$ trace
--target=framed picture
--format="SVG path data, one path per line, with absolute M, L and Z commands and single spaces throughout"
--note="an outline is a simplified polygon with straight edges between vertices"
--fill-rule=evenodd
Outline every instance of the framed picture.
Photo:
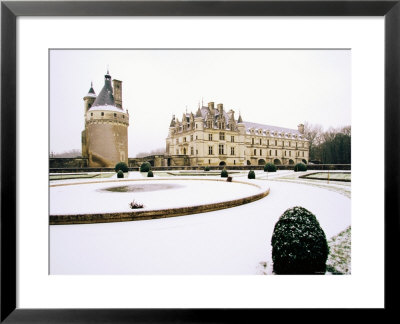
M 1 322 L 119 322 L 230 322 L 263 316 L 272 308 L 369 308 L 393 310 L 393 294 L 397 282 L 391 255 L 396 255 L 398 229 L 399 101 L 399 27 L 400 4 L 396 1 L 238 1 L 128 1 L 122 2 L 4 1 L 1 7 L 2 42 L 1 151 Z M 112 221 L 116 218 L 133 217 L 131 213 L 106 211 L 115 197 L 109 193 L 98 196 L 98 192 L 138 190 L 133 186 L 94 188 L 92 199 L 87 191 L 79 194 L 55 190 L 60 174 L 50 174 L 50 191 L 48 173 L 52 168 L 54 148 L 67 144 L 73 103 L 68 96 L 96 73 L 89 65 L 97 61 L 97 66 L 105 64 L 105 79 L 88 84 L 82 104 L 86 126 L 78 131 L 82 146 L 81 162 L 117 178 L 113 165 L 122 162 L 138 173 L 144 160 L 128 157 L 127 125 L 148 114 L 147 125 L 136 125 L 140 132 L 135 137 L 144 141 L 143 133 L 153 127 L 153 134 L 159 135 L 162 124 L 154 116 L 166 121 L 168 137 L 153 137 L 167 147 L 162 159 L 155 153 L 149 163 L 155 166 L 193 165 L 202 172 L 221 173 L 230 165 L 230 181 L 251 165 L 259 178 L 266 162 L 288 170 L 297 163 L 311 167 L 321 161 L 311 160 L 308 149 L 301 149 L 304 124 L 295 129 L 266 127 L 263 108 L 247 109 L 252 118 L 247 119 L 245 111 L 235 111 L 211 99 L 198 97 L 189 107 L 173 102 L 181 94 L 185 101 L 203 91 L 209 94 L 216 88 L 228 98 L 230 89 L 240 90 L 247 83 L 254 96 L 236 104 L 252 107 L 262 100 L 263 88 L 275 89 L 274 84 L 298 84 L 298 93 L 286 94 L 284 86 L 270 91 L 274 104 L 294 118 L 299 109 L 306 111 L 307 102 L 315 104 L 314 114 L 322 121 L 324 113 L 331 124 L 344 107 L 351 107 L 351 126 L 353 130 L 351 148 L 352 185 L 350 202 L 326 200 L 325 210 L 338 203 L 353 228 L 355 237 L 352 255 L 355 265 L 349 276 L 333 276 L 321 285 L 321 276 L 264 276 L 261 280 L 246 276 L 225 276 L 239 272 L 220 271 L 175 271 L 168 268 L 168 247 L 150 246 L 165 229 L 153 233 L 135 256 L 148 254 L 149 265 L 155 265 L 152 256 L 167 265 L 160 271 L 129 271 L 129 262 L 124 262 L 125 270 L 111 264 L 123 260 L 128 248 L 121 243 L 118 248 L 108 248 L 116 238 L 107 230 L 90 235 L 108 237 L 103 245 L 83 239 L 89 232 L 57 231 L 64 240 L 60 245 L 53 230 L 48 231 L 49 224 L 71 224 L 76 222 L 75 203 L 83 197 L 94 200 L 98 206 L 91 206 L 85 201 L 78 207 L 98 210 L 80 218 L 80 223 Z M 249 201 L 242 196 L 248 189 L 240 188 L 241 196 L 228 196 L 215 200 L 204 200 L 202 207 L 182 206 L 165 191 L 165 204 L 178 215 L 200 213 L 218 209 L 223 198 L 235 207 Z M 204 152 L 189 144 L 198 138 L 175 136 L 187 127 L 195 129 L 197 121 L 200 128 L 216 128 L 215 135 L 227 145 L 211 146 Z M 110 141 L 117 143 L 118 152 L 104 151 L 102 143 L 96 144 L 96 132 L 105 135 L 107 126 L 103 118 L 108 116 L 114 130 Z M 314 78 L 321 88 L 341 87 L 348 96 L 343 101 L 332 92 L 321 90 L 319 101 L 307 92 L 308 79 Z M 222 252 L 227 250 L 216 229 L 203 228 L 200 221 L 192 235 L 204 235 L 214 230 L 217 235 L 208 237 L 208 250 L 217 245 Z M 142 101 L 132 102 L 122 83 L 135 73 L 139 82 L 130 87 L 142 92 Z M 124 105 L 126 97 L 137 107 L 145 107 L 148 99 L 155 110 L 138 112 Z M 230 132 L 242 132 L 248 145 L 245 150 Z M 133 216 L 148 219 L 162 217 L 153 211 L 144 211 Z M 269 194 L 269 188 L 260 187 L 253 196 L 255 201 Z M 198 269 L 201 258 L 187 255 L 188 262 Z M 108 255 L 109 265 L 96 263 L 96 255 Z M 277 148 L 270 149 L 268 141 L 279 137 L 281 147 Z M 294 99 L 286 105 L 302 107 L 285 111 L 285 95 Z M 189 191 L 178 185 L 182 200 L 188 199 Z M 370 279 L 370 296 L 362 292 L 365 281 Z M 162 184 L 156 182 L 143 191 L 157 191 Z M 331 297 L 339 291 L 347 287 L 340 301 Z M 177 242 L 186 243 L 181 231 L 175 231 Z M 326 66 L 332 61 L 332 74 L 315 66 Z M 311 299 L 322 294 L 326 302 L 313 303 Z M 139 236 L 143 227 L 122 235 Z M 350 125 L 350 109 L 343 109 L 347 119 Z M 139 140 L 132 148 L 139 153 L 141 148 Z M 191 187 L 192 192 L 204 192 L 204 188 Z M 292 66 L 288 51 L 297 59 Z M 214 161 L 211 157 L 217 150 L 220 157 Z M 203 86 L 212 72 L 210 86 Z M 291 74 L 299 65 L 302 73 Z M 112 74 L 115 66 L 122 77 Z M 232 239 L 229 244 L 244 245 Z M 252 231 L 242 227 L 241 231 L 248 234 Z M 73 253 L 75 266 L 69 264 Z M 147 85 L 146 90 L 139 90 L 142 84 Z M 218 116 L 212 121 L 208 113 Z M 144 204 L 155 204 L 152 198 Z M 273 75 L 274 82 L 264 76 Z

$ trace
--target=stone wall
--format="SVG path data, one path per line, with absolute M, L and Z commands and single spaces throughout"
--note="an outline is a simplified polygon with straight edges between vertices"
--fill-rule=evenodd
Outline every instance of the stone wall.
M 86 158 L 50 158 L 49 161 L 49 167 L 52 168 L 87 168 L 88 166 L 88 159 Z

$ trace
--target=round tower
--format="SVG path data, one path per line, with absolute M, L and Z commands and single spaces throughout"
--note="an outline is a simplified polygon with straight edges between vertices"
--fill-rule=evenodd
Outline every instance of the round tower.
M 97 96 L 93 88 L 93 83 L 91 83 L 91 86 L 86 96 L 83 98 L 84 102 L 84 114 L 86 120 L 86 114 L 93 104 Z M 81 135 L 82 153 L 82 157 L 88 157 L 87 146 L 87 137 L 86 122 L 85 124 L 85 128 L 82 132 Z
M 111 75 L 107 72 L 105 76 L 103 88 L 86 112 L 85 121 L 87 154 L 89 167 L 114 167 L 116 163 L 121 162 L 128 164 L 128 136 L 129 116 L 128 111 L 122 107 L 122 81 L 114 82 L 114 86 L 118 84 L 118 102 L 114 99 Z

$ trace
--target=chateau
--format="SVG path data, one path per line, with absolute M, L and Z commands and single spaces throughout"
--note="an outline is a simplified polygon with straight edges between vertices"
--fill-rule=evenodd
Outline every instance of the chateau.
M 122 81 L 116 80 L 112 80 L 108 70 L 105 76 L 104 86 L 97 97 L 92 85 L 87 95 L 83 98 L 84 102 L 84 108 L 85 128 L 82 132 L 82 157 L 87 158 L 89 167 L 113 167 L 120 161 L 128 163 L 128 137 L 129 115 L 127 110 L 124 110 L 122 102 Z
M 168 166 L 180 165 L 197 166 L 219 166 L 223 165 L 232 166 L 236 165 L 240 166 L 263 165 L 268 162 L 278 165 L 294 164 L 300 162 L 307 163 L 309 158 L 309 145 L 304 136 L 304 125 L 300 124 L 297 129 L 291 129 L 243 121 L 240 114 L 236 121 L 233 110 L 225 111 L 222 103 L 214 107 L 214 102 L 209 102 L 207 106 L 198 107 L 196 114 L 190 113 L 184 113 L 180 122 L 174 115 L 170 123 L 169 132 L 166 142 L 166 160 Z

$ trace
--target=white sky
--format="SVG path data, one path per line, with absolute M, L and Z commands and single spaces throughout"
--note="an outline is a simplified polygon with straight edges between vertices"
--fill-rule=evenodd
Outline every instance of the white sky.
M 50 151 L 57 153 L 81 148 L 81 132 L 84 128 L 84 110 L 83 97 L 87 94 L 92 80 L 95 91 L 98 95 L 104 84 L 104 76 L 108 65 L 111 77 L 122 81 L 123 107 L 129 110 L 130 118 L 130 125 L 128 129 L 129 157 L 134 157 L 139 153 L 165 147 L 171 117 L 174 113 L 180 120 L 185 110 L 195 112 L 203 97 L 204 105 L 211 101 L 224 104 L 225 110 L 234 109 L 236 120 L 240 111 L 244 121 L 248 121 L 296 129 L 299 123 L 321 124 L 324 128 L 345 126 L 351 124 L 351 50 L 50 50 Z

